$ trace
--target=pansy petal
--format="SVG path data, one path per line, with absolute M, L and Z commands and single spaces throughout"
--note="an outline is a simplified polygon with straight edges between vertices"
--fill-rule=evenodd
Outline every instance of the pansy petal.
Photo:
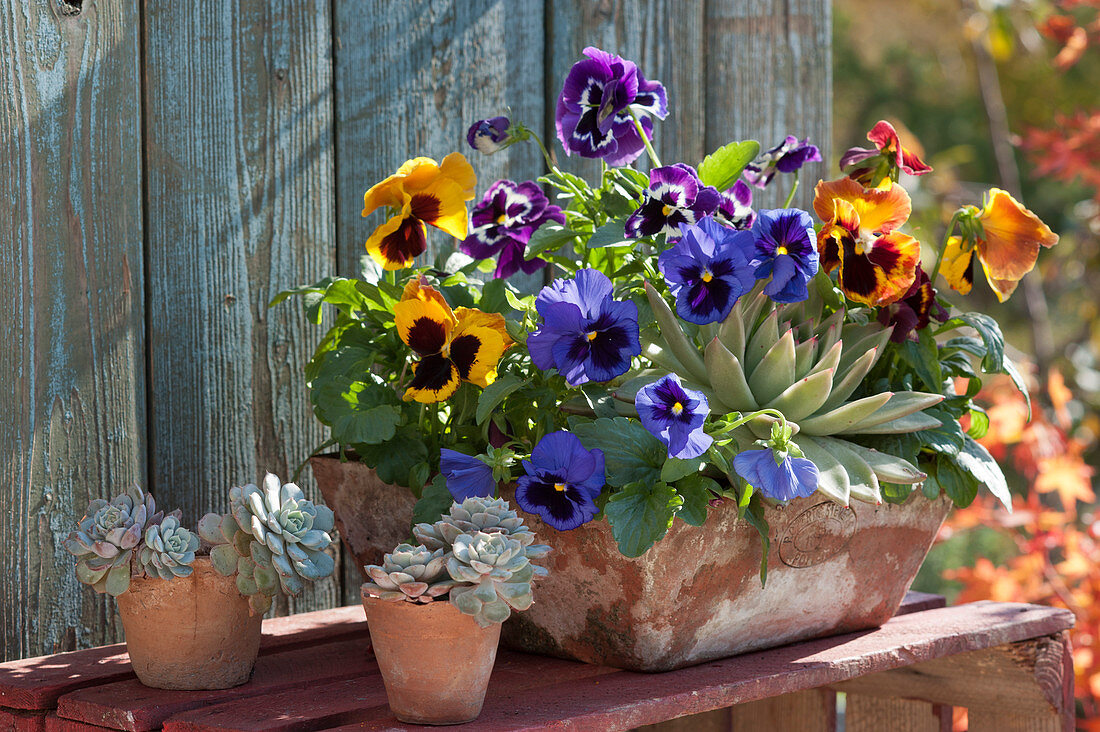
M 454 318 L 446 304 L 430 299 L 417 299 L 399 301 L 394 307 L 395 322 L 399 336 L 406 345 L 422 356 L 440 352 L 449 339 L 453 328 Z
M 452 362 L 439 354 L 424 357 L 413 366 L 413 377 L 403 396 L 405 401 L 415 401 L 423 403 L 434 403 L 446 400 L 454 394 L 461 382 L 458 370 Z
M 476 175 L 474 169 L 462 153 L 452 152 L 445 157 L 440 166 L 440 173 L 457 184 L 462 191 L 464 200 L 473 200 L 476 183 Z
M 1058 242 L 1058 238 L 1035 214 L 1018 202 L 1006 191 L 994 188 L 990 191 L 987 202 L 980 216 L 985 235 L 978 242 L 978 255 L 991 278 L 1010 280 L 1019 280 L 1034 267 L 1040 246 L 1050 247 Z
M 397 270 L 411 266 L 415 258 L 426 250 L 425 224 L 407 212 L 403 215 L 393 217 L 374 231 L 365 246 L 368 252 L 377 263 L 386 270 Z
M 859 218 L 861 227 L 866 230 L 876 232 L 886 232 L 894 230 L 908 219 L 911 213 L 912 206 L 910 197 L 900 185 L 893 183 L 886 189 L 867 189 L 851 178 L 842 178 L 832 181 L 820 181 L 815 188 L 814 209 L 820 219 L 827 223 L 833 222 L 836 216 L 837 201 L 845 201 L 852 206 Z
M 971 291 L 974 280 L 974 251 L 972 247 L 963 248 L 963 239 L 959 236 L 950 236 L 944 250 L 940 270 L 951 288 L 965 295 Z

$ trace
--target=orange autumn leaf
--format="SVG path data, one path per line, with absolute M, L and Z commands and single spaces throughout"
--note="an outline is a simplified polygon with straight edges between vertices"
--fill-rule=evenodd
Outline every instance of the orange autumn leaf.
M 1076 514 L 1076 502 L 1090 503 L 1097 500 L 1090 483 L 1095 470 L 1084 462 L 1080 454 L 1068 453 L 1039 459 L 1037 463 L 1038 474 L 1034 483 L 1035 490 L 1041 493 L 1057 493 L 1067 513 Z

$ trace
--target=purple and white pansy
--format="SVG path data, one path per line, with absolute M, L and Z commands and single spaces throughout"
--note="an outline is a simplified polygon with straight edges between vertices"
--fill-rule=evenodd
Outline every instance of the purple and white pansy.
M 484 154 L 492 154 L 507 146 L 511 141 L 509 132 L 510 124 L 509 118 L 504 116 L 498 116 L 491 118 L 477 121 L 468 129 L 467 140 L 470 147 Z
M 721 201 L 715 216 L 723 223 L 735 229 L 751 229 L 756 219 L 756 214 L 752 207 L 753 194 L 748 184 L 742 180 L 737 180 L 733 186 L 721 193 Z
M 777 172 L 788 173 L 795 172 L 808 162 L 822 160 L 819 148 L 809 143 L 808 137 L 801 140 L 789 135 L 780 144 L 766 151 L 744 169 L 743 176 L 749 183 L 759 188 L 765 188 L 770 182 Z
M 485 259 L 497 256 L 496 278 L 508 277 L 521 270 L 530 275 L 548 263 L 540 258 L 525 259 L 526 247 L 536 229 L 551 221 L 564 225 L 566 218 L 561 208 L 551 203 L 537 184 L 531 181 L 516 183 L 510 180 L 499 180 L 490 187 L 481 201 L 474 207 L 472 215 L 472 229 L 460 246 L 461 251 L 476 259 Z
M 585 57 L 571 68 L 558 101 L 555 115 L 557 134 L 567 154 L 591 158 L 602 158 L 611 166 L 627 165 L 639 157 L 645 146 L 635 124 L 632 113 L 638 117 L 647 137 L 652 139 L 653 124 L 650 115 L 664 120 L 668 113 L 667 96 L 664 88 L 659 82 L 646 80 L 633 62 L 593 47 L 584 48 Z
M 673 165 L 652 169 L 649 173 L 649 183 L 643 204 L 625 221 L 625 234 L 629 239 L 664 234 L 668 237 L 679 237 L 681 225 L 693 225 L 704 217 L 716 213 L 722 201 L 721 195 L 713 186 L 704 186 L 693 168 L 685 164 L 679 163 Z

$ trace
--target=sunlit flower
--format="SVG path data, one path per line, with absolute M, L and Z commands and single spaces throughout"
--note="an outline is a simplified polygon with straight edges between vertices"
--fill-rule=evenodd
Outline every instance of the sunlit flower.
M 799 209 L 761 210 L 752 230 L 755 252 L 750 264 L 755 268 L 754 275 L 757 279 L 771 278 L 764 288 L 764 293 L 776 302 L 791 303 L 805 300 L 808 295 L 807 283 L 818 272 L 819 262 L 812 219 L 808 213 Z
M 517 184 L 509 180 L 499 180 L 491 186 L 480 203 L 475 206 L 472 216 L 473 229 L 460 246 L 461 250 L 478 260 L 498 256 L 495 277 L 508 277 L 520 270 L 530 274 L 545 266 L 547 262 L 541 258 L 525 259 L 526 247 L 533 233 L 544 224 L 551 221 L 564 224 L 565 216 L 560 207 L 552 205 L 536 183 L 529 181 Z
M 467 140 L 470 147 L 486 155 L 493 154 L 508 144 L 510 138 L 508 132 L 510 125 L 509 117 L 499 116 L 477 121 L 468 129 Z
M 506 331 L 503 315 L 460 307 L 454 313 L 437 290 L 414 280 L 405 290 L 402 301 L 394 306 L 395 323 L 401 340 L 421 358 L 413 367 L 413 376 L 404 394 L 404 399 L 427 403 L 442 401 L 453 395 L 462 381 L 468 381 L 483 387 L 495 381 L 497 365 L 504 351 L 513 344 Z
M 674 246 L 659 256 L 658 266 L 676 300 L 676 311 L 683 319 L 696 324 L 706 324 L 724 320 L 739 297 L 751 289 L 756 280 L 749 259 L 753 252 L 753 237 L 750 231 L 736 231 L 720 225 L 712 217 L 705 217 L 695 225 L 681 227 L 682 236 Z
M 720 194 L 720 202 L 715 215 L 722 223 L 736 229 L 748 229 L 752 227 L 756 218 L 756 214 L 752 207 L 752 190 L 745 181 L 739 179 L 729 188 Z
M 440 452 L 440 472 L 445 476 L 447 489 L 459 504 L 467 498 L 475 496 L 493 496 L 497 487 L 491 467 L 477 457 L 469 456 L 448 448 L 442 448 Z
M 943 323 L 947 319 L 948 313 L 936 300 L 936 293 L 926 273 L 918 266 L 916 279 L 902 298 L 896 302 L 880 309 L 877 317 L 880 323 L 885 326 L 894 325 L 890 340 L 899 343 L 916 337 L 915 331 L 928 327 L 931 318 Z
M 819 470 L 813 462 L 803 457 L 794 457 L 790 453 L 777 451 L 770 447 L 742 451 L 734 459 L 734 470 L 758 491 L 769 498 L 782 501 L 788 501 L 798 497 L 808 497 L 816 491 L 819 478 Z
M 694 169 L 687 165 L 680 163 L 653 169 L 649 172 L 649 186 L 645 192 L 644 203 L 626 220 L 625 231 L 627 237 L 633 238 L 663 234 L 669 237 L 680 236 L 680 225 L 690 225 L 715 212 L 722 202 L 722 197 L 714 187 L 703 185 Z
M 646 80 L 633 62 L 589 46 L 583 52 L 586 58 L 573 65 L 567 77 L 556 107 L 556 127 L 558 136 L 567 154 L 576 154 L 590 158 L 602 158 L 611 166 L 627 165 L 637 159 L 645 148 L 631 115 L 631 109 L 638 116 L 648 138 L 652 138 L 653 125 L 649 114 L 663 120 L 668 114 L 666 91 L 659 82 Z
M 851 300 L 870 306 L 882 306 L 896 301 L 904 296 L 914 281 L 920 256 L 920 244 L 912 237 L 895 230 L 908 219 L 911 209 L 910 197 L 900 185 L 891 183 L 889 188 L 867 189 L 851 178 L 843 178 L 833 181 L 820 181 L 815 188 L 814 210 L 824 223 L 817 240 L 821 267 L 830 273 L 839 269 L 838 286 Z
M 795 136 L 788 136 L 780 144 L 764 152 L 745 168 L 742 175 L 750 183 L 759 188 L 765 188 L 777 172 L 790 173 L 797 171 L 808 162 L 823 160 L 818 147 L 809 143 L 808 138 L 799 141 Z
M 573 387 L 591 381 L 605 382 L 623 374 L 629 369 L 632 358 L 641 353 L 637 306 L 631 301 L 616 301 L 612 296 L 612 283 L 603 273 L 592 269 L 580 269 L 573 279 L 559 280 L 543 288 L 536 300 L 536 308 L 544 322 L 527 338 L 527 346 L 534 364 L 543 371 L 555 367 Z
M 380 207 L 387 206 L 390 212 L 388 220 L 374 231 L 366 243 L 366 248 L 376 262 L 386 270 L 394 270 L 411 266 L 414 259 L 426 250 L 426 225 L 430 224 L 458 239 L 464 239 L 467 233 L 467 212 L 465 202 L 473 198 L 477 175 L 461 153 L 451 153 L 439 165 L 431 158 L 422 157 L 409 160 L 394 174 L 374 186 L 365 193 L 362 215 L 366 216 Z
M 897 131 L 889 122 L 880 121 L 867 133 L 867 138 L 875 145 L 874 149 L 854 147 L 845 152 L 839 163 L 841 170 L 853 179 L 866 186 L 877 187 L 885 181 L 896 181 L 900 170 L 915 176 L 931 172 L 932 168 L 922 161 L 917 153 L 902 146 Z
M 667 446 L 669 456 L 682 459 L 696 458 L 707 452 L 714 439 L 703 431 L 703 426 L 710 410 L 706 396 L 701 392 L 685 388 L 678 377 L 673 373 L 640 389 L 634 399 L 642 425 Z
M 532 452 L 530 460 L 524 460 L 522 464 L 527 474 L 518 478 L 515 496 L 517 505 L 525 511 L 539 515 L 546 523 L 558 530 L 571 530 L 591 520 L 599 512 L 595 502 L 605 484 L 605 462 L 603 453 L 600 449 L 586 450 L 579 439 L 571 432 L 559 431 L 548 434 L 541 439 Z
M 1032 212 L 1017 201 L 1006 191 L 994 188 L 987 194 L 983 208 L 969 207 L 960 221 L 963 236 L 951 236 L 944 253 L 941 270 L 952 288 L 964 294 L 970 292 L 974 279 L 974 257 L 980 262 L 988 282 L 1000 301 L 1005 301 L 1014 291 L 1020 279 L 1035 267 L 1040 246 L 1052 247 L 1060 238 Z

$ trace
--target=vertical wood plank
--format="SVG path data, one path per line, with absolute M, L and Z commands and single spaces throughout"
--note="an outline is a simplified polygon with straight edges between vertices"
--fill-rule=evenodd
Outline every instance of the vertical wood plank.
M 894 732 L 951 732 L 952 720 L 951 707 L 920 701 L 896 698 L 874 697 L 849 693 L 846 697 L 845 714 L 845 732 L 877 732 L 881 730 L 890 730 Z
M 1010 713 L 1003 714 L 985 710 L 973 710 L 968 714 L 970 732 L 1066 732 L 1075 728 L 1071 724 L 1067 726 L 1062 715 L 1052 714 L 1043 716 L 1025 715 Z
M 271 296 L 286 287 L 317 280 L 335 270 L 330 4 L 301 0 L 242 0 L 214 5 L 178 1 L 145 2 L 146 146 L 148 177 L 149 325 L 154 484 L 161 500 L 181 507 L 188 522 L 209 510 L 225 510 L 229 487 L 258 480 L 269 470 L 285 480 L 323 437 L 309 407 L 300 371 L 320 336 L 320 329 L 306 324 L 298 303 L 267 309 Z M 340 600 L 338 577 L 316 584 L 282 611 L 330 607 Z M 313 499 L 319 498 L 310 480 L 302 486 Z
M 664 722 L 634 728 L 633 732 L 730 732 L 730 709 L 719 709 L 706 712 L 682 717 Z
M 5 212 L 0 261 L 4 317 L 0 322 L 0 443 L 4 451 L 0 490 L 5 512 L 0 528 L 0 657 L 6 660 L 114 641 L 113 604 L 77 582 L 62 542 L 92 498 L 145 480 L 145 424 L 139 55 L 139 14 L 136 0 L 84 4 L 83 12 L 61 0 L 3 0 L 0 4 L 0 196 Z
M 363 194 L 370 186 L 394 172 L 405 160 L 419 155 L 440 159 L 452 151 L 464 152 L 478 175 L 477 198 L 497 179 L 530 180 L 542 172 L 544 164 L 535 144 L 515 145 L 488 157 L 469 149 L 465 136 L 471 122 L 508 112 L 513 119 L 538 130 L 544 115 L 543 82 L 543 0 L 479 0 L 468 2 L 445 0 L 378 0 L 369 12 L 353 0 L 338 0 L 334 3 L 336 123 L 335 138 L 337 153 L 336 235 L 339 275 L 357 276 L 366 238 L 384 220 L 381 211 L 361 218 Z M 345 551 L 345 603 L 359 603 L 360 574 L 351 555 Z M 429 229 L 429 250 L 420 260 L 429 263 L 440 249 L 455 243 L 439 230 Z
M 561 167 L 593 180 L 599 175 L 600 161 L 575 157 L 566 157 L 556 136 L 554 117 L 556 101 L 570 67 L 581 59 L 584 47 L 595 46 L 634 61 L 647 79 L 660 81 L 667 89 L 669 100 L 669 116 L 664 122 L 656 122 L 655 148 L 663 163 L 684 162 L 696 166 L 707 152 L 705 134 L 707 90 L 711 82 L 706 73 L 707 63 L 704 0 L 559 0 L 550 4 L 547 22 L 548 72 L 547 79 L 546 134 L 552 144 Z M 639 164 L 648 164 L 643 153 Z
M 708 0 L 706 24 L 706 146 L 709 151 L 729 140 L 751 138 L 759 140 L 766 150 L 790 134 L 807 137 L 821 148 L 825 162 L 809 164 L 800 173 L 802 184 L 794 204 L 810 211 L 813 187 L 819 177 L 835 176 L 836 170 L 826 170 L 831 144 L 832 80 L 831 57 L 831 2 L 827 0 Z M 781 206 L 788 191 L 775 185 L 763 192 L 754 189 L 754 204 L 757 208 Z
M 822 688 L 804 691 L 737 705 L 731 708 L 731 732 L 786 732 L 794 730 L 801 732 L 836 732 L 836 693 Z

